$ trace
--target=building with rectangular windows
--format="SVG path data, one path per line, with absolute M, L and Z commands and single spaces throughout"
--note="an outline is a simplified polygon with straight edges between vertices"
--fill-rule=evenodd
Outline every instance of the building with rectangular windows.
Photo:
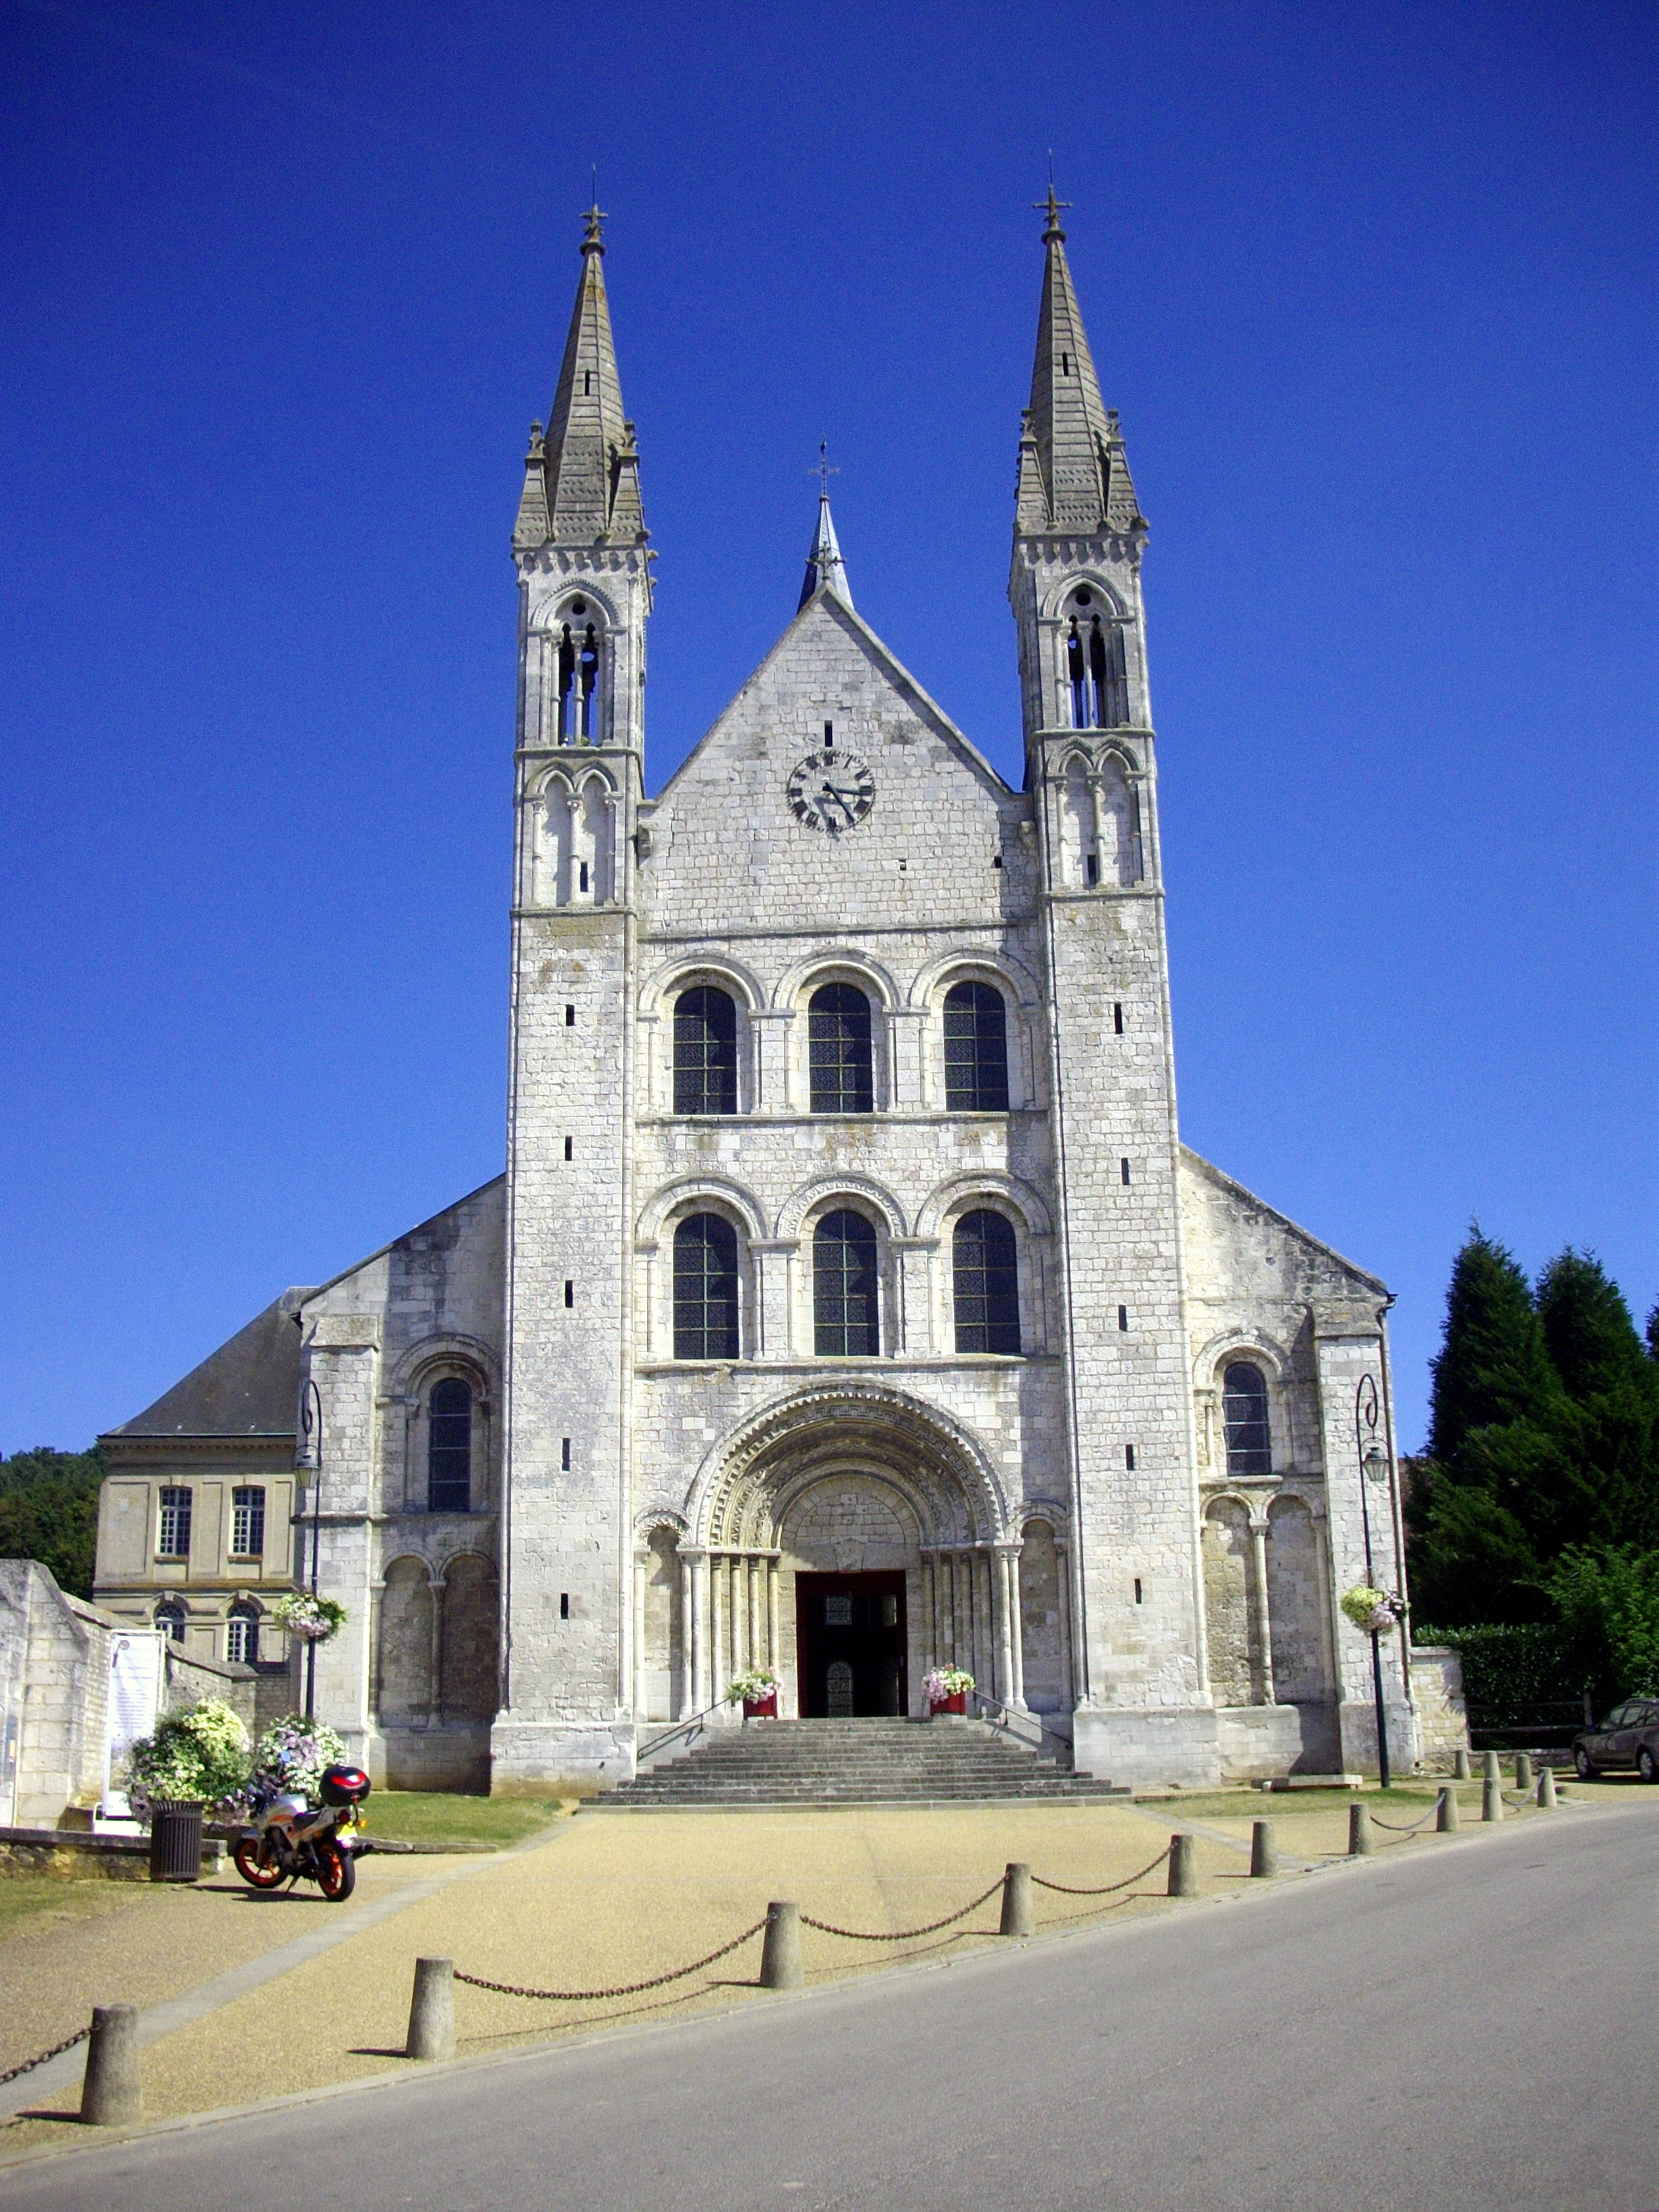
M 181 1610 L 184 1636 L 234 1637 L 233 1612 L 310 1561 L 349 1621 L 319 1656 L 319 1706 L 374 1772 L 398 1783 L 606 1786 L 628 1778 L 648 1732 L 716 1705 L 746 1665 L 775 1669 L 787 1717 L 921 1713 L 931 1667 L 966 1667 L 987 1711 L 1040 1715 L 1093 1774 L 1136 1783 L 1375 1765 L 1370 1642 L 1340 1617 L 1343 1590 L 1402 1582 L 1382 1285 L 1181 1146 L 1177 1124 L 1142 570 L 1146 534 L 1116 413 L 1105 409 L 1051 202 L 1032 384 L 1019 434 L 1010 584 L 1026 769 L 1016 789 L 908 672 L 858 610 L 824 495 L 793 618 L 699 745 L 653 796 L 645 775 L 646 642 L 653 592 L 635 429 L 623 404 L 595 212 L 549 423 L 532 429 L 513 542 L 520 597 L 507 1173 L 327 1285 L 288 1296 L 167 1398 L 116 1434 L 100 1544 L 100 1602 Z M 1417 1745 L 1407 1645 L 1389 1641 L 1384 1697 L 1396 1759 Z M 258 1369 L 231 1422 L 215 1375 Z

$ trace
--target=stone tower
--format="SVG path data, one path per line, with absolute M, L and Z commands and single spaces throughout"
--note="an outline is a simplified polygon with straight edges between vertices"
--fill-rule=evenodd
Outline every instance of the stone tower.
M 1051 191 L 1044 239 L 1047 257 L 1030 404 L 1022 426 L 1010 595 L 1018 626 L 1028 791 L 1033 799 L 1046 957 L 1059 1257 L 1066 1340 L 1067 1451 L 1078 1536 L 1073 1563 L 1077 1763 L 1097 1772 L 1152 1771 L 1202 1780 L 1214 1772 L 1215 1725 L 1206 1680 L 1191 1400 L 1188 1385 L 1179 1151 L 1140 567 L 1146 533 L 1115 412 L 1103 408 Z
M 644 652 L 651 585 L 633 424 L 624 417 L 605 285 L 600 212 L 592 209 L 581 248 L 583 270 L 547 430 L 533 426 L 514 542 L 521 592 L 507 1154 L 502 1704 L 490 1741 L 496 1789 L 576 1771 L 611 1779 L 632 1764 L 627 1706 L 629 1393 L 623 1358 L 629 1331 L 629 1042 L 633 1031 L 635 820 L 642 789 Z

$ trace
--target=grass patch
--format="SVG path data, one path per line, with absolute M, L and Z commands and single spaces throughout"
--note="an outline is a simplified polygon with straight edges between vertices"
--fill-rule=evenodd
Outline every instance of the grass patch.
M 487 1844 L 504 1848 L 553 1824 L 566 1808 L 558 1799 L 509 1798 L 446 1792 L 416 1792 L 376 1789 L 367 1802 L 368 1837 L 432 1844 Z
M 99 1876 L 82 1878 L 46 1875 L 21 1874 L 0 1877 L 0 1942 L 64 1923 L 86 1918 L 133 1902 L 149 1893 L 147 1884 L 118 1881 Z

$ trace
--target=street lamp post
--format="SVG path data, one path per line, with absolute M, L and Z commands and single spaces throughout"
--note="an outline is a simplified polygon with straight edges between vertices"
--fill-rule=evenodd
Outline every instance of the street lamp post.
M 314 1598 L 318 1595 L 319 1577 L 320 1485 L 323 1465 L 323 1413 L 319 1389 L 315 1380 L 307 1377 L 302 1407 L 302 1423 L 307 1468 L 312 1471 L 310 1590 Z M 307 1720 L 314 1717 L 317 1638 L 312 1635 L 307 1642 L 305 1712 Z
M 1376 1382 L 1369 1372 L 1363 1376 L 1356 1391 L 1355 1409 L 1356 1454 L 1358 1467 L 1367 1586 L 1376 1588 L 1368 1498 L 1368 1485 L 1374 1480 L 1387 1480 L 1389 1465 L 1387 1455 L 1377 1438 L 1380 1407 Z M 1387 1790 L 1391 1782 L 1380 1650 L 1380 1631 L 1374 1622 L 1370 1631 L 1381 1788 Z

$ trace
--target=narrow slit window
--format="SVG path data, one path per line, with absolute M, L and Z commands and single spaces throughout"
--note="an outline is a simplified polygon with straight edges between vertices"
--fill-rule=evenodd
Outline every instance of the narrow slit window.
M 566 1003 L 564 1017 L 565 1025 L 568 1027 L 575 1025 L 576 1011 L 574 1004 Z
M 834 725 L 832 720 L 825 720 L 823 726 L 823 748 L 826 751 L 832 750 L 834 746 Z
M 1135 1577 L 1133 1582 L 1134 1602 L 1138 1605 L 1143 1604 L 1143 1584 L 1140 1577 Z
M 1126 1187 L 1131 1185 L 1131 1176 L 1130 1162 L 1126 1157 L 1121 1159 L 1121 1182 Z
M 561 1439 L 561 1467 L 562 1471 L 569 1471 L 571 1468 L 571 1438 L 565 1437 Z
M 574 1139 L 567 1134 L 563 1141 L 563 1156 L 566 1162 L 572 1161 L 574 1155 Z
M 588 862 L 583 861 L 579 864 L 579 891 L 586 896 L 590 890 L 590 866 Z
M 1120 1304 L 1117 1309 L 1117 1323 L 1120 1332 L 1127 1333 L 1129 1327 L 1128 1308 L 1124 1304 Z
M 986 1209 L 964 1215 L 955 1228 L 951 1243 L 956 1352 L 1018 1356 L 1021 1350 L 1016 1241 L 1012 1224 L 1001 1214 Z
M 1114 1023 L 1115 1033 L 1121 1036 L 1124 1033 L 1124 1011 L 1121 1003 L 1114 1003 Z
M 561 1593 L 560 1601 L 560 1616 L 562 1620 L 568 1620 L 570 1616 L 570 1602 L 569 1593 Z
M 1136 1463 L 1135 1448 L 1132 1443 L 1125 1446 L 1125 1461 L 1127 1471 L 1135 1472 Z
M 574 1279 L 567 1279 L 564 1284 L 564 1304 L 567 1309 L 574 1309 Z

